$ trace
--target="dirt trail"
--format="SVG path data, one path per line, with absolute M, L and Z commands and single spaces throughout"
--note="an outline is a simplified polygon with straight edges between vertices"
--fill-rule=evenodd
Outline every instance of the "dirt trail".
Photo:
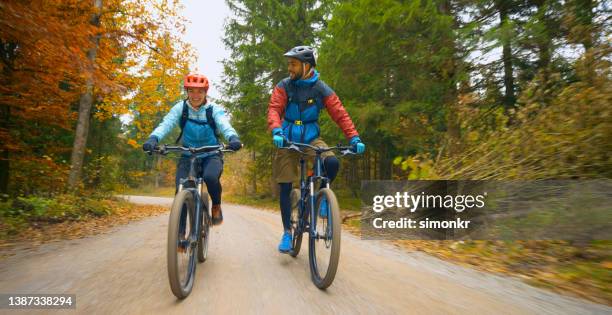
M 169 288 L 166 269 L 167 214 L 150 218 L 113 229 L 111 232 L 83 239 L 46 244 L 34 250 L 23 251 L 0 261 L 0 293 L 59 293 L 76 294 L 77 314 L 242 314 L 247 313 L 270 314 L 288 313 L 307 314 L 545 314 L 612 314 L 612 308 L 563 296 L 529 286 L 519 281 L 473 270 L 451 264 L 418 252 L 408 253 L 378 241 L 364 241 L 347 233 L 343 234 L 339 271 L 332 286 L 325 291 L 318 290 L 310 281 L 306 240 L 300 254 L 296 259 L 278 253 L 276 249 L 281 230 L 280 215 L 243 206 L 224 205 L 224 224 L 213 229 L 208 260 L 197 268 L 195 285 L 192 294 L 183 301 L 176 300 Z M 131 196 L 131 202 L 170 205 L 171 198 Z M 75 314 L 74 310 L 52 312 Z M 38 311 L 9 311 L 30 314 Z

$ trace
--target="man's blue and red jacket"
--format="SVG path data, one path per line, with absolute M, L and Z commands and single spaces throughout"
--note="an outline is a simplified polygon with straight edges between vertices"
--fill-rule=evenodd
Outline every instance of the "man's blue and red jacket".
M 348 141 L 359 134 L 340 100 L 333 90 L 319 78 L 319 73 L 315 70 L 313 76 L 307 79 L 299 80 L 284 79 L 276 85 L 272 93 L 268 109 L 268 127 L 270 131 L 276 128 L 282 128 L 284 134 L 291 142 L 309 143 L 320 136 L 320 129 L 318 122 L 321 109 L 326 108 L 330 116 L 342 130 Z

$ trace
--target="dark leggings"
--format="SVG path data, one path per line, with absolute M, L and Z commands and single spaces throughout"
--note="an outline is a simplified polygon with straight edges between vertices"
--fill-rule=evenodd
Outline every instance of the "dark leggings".
M 198 158 L 195 163 L 196 177 L 201 176 L 206 184 L 208 192 L 212 200 L 212 205 L 219 205 L 221 201 L 222 185 L 221 187 L 220 179 L 223 169 L 223 161 L 221 157 L 217 155 L 215 155 L 202 158 Z M 179 183 L 181 178 L 186 178 L 189 173 L 190 162 L 188 157 L 181 157 L 177 166 L 176 179 L 175 178 L 176 190 L 177 192 L 178 190 Z
M 292 188 L 292 183 L 279 183 L 280 189 L 280 204 L 283 226 L 285 230 L 289 230 L 291 226 L 291 206 L 290 195 Z M 326 175 L 330 180 L 331 183 L 337 175 L 339 168 L 339 161 L 335 156 L 331 156 L 324 159 L 324 170 Z

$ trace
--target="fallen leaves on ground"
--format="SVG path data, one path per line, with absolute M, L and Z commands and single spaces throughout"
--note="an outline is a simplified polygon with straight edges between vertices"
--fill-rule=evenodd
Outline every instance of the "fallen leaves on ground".
M 28 248 L 34 248 L 42 244 L 54 241 L 63 240 L 76 239 L 109 231 L 113 227 L 125 224 L 148 217 L 158 215 L 169 211 L 167 207 L 156 206 L 152 205 L 137 205 L 122 201 L 108 201 L 113 209 L 112 214 L 98 217 L 94 216 L 88 216 L 80 220 L 70 220 L 58 223 L 32 222 L 29 226 L 18 233 L 6 239 L 0 239 L 0 252 L 3 252 L 0 257 L 4 256 L 11 255 L 10 250 L 17 247 L 21 249 Z
M 393 243 L 402 248 L 410 250 L 421 251 L 442 259 L 481 270 L 518 277 L 530 284 L 562 293 L 567 293 L 599 303 L 612 305 L 612 292 L 610 288 L 612 277 L 610 242 L 604 241 L 582 246 L 575 246 L 563 241 L 453 241 L 401 240 L 394 240 Z
M 568 294 L 590 300 L 595 302 L 612 306 L 612 241 L 597 241 L 586 244 L 573 244 L 563 241 L 466 241 L 446 240 L 442 241 L 422 240 L 394 240 L 390 242 L 399 248 L 411 251 L 420 251 L 444 260 L 484 271 L 517 277 L 532 285 L 546 288 L 559 293 Z M 343 229 L 361 237 L 360 218 L 351 218 L 343 225 Z

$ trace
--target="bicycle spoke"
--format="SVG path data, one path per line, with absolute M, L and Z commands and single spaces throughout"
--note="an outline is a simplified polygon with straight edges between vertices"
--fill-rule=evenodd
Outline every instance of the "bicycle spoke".
M 316 221 L 315 225 L 316 231 L 315 243 L 316 251 L 316 263 L 319 274 L 324 277 L 327 273 L 328 266 L 331 253 L 331 241 L 329 241 L 327 236 L 329 229 L 328 221 L 329 215 L 329 209 L 325 209 L 327 206 L 327 201 L 324 196 L 319 203 L 315 213 Z M 323 212 L 324 216 L 321 215 Z
M 186 206 L 184 208 L 185 219 L 184 224 L 184 230 L 183 234 L 179 236 L 178 253 L 180 261 L 179 268 L 179 272 L 181 280 L 181 285 L 186 285 L 189 280 L 190 259 L 192 251 L 190 236 L 191 232 L 192 220 L 193 219 Z

